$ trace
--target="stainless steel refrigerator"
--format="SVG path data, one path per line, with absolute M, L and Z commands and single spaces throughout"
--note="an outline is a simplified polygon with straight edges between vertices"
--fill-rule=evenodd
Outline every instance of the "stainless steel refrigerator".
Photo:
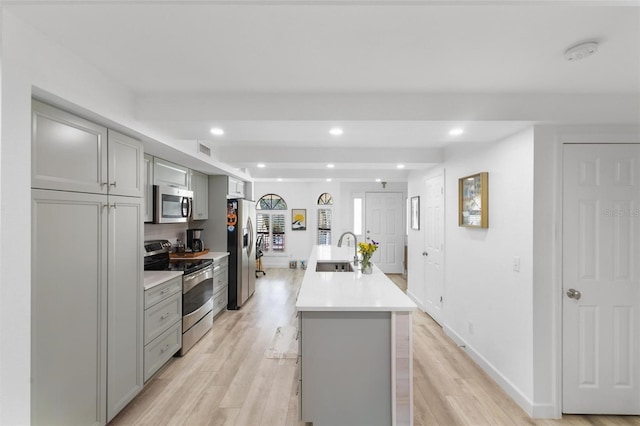
M 256 213 L 255 208 L 255 202 L 242 199 L 229 199 L 227 207 L 227 249 L 230 253 L 229 262 L 228 310 L 238 310 L 254 293 L 256 276 L 255 269 L 255 229 L 254 225 Z

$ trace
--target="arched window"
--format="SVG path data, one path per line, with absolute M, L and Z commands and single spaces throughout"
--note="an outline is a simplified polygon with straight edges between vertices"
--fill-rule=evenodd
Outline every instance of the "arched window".
M 258 200 L 256 207 L 257 210 L 287 210 L 287 205 L 283 198 L 276 194 L 266 194 Z
M 320 195 L 317 202 L 318 205 L 333 205 L 333 199 L 330 193 L 324 193 Z
M 317 244 L 322 245 L 331 245 L 332 211 L 329 207 L 333 205 L 333 197 L 328 193 L 323 193 L 318 197 L 317 206 L 323 206 L 318 208 L 317 215 L 318 219 Z
M 285 232 L 286 228 L 285 221 L 286 215 L 287 205 L 284 199 L 280 196 L 276 194 L 266 194 L 257 201 L 256 206 L 257 213 L 256 216 L 256 225 L 257 243 L 262 245 L 262 249 L 263 253 L 281 253 L 285 252 Z

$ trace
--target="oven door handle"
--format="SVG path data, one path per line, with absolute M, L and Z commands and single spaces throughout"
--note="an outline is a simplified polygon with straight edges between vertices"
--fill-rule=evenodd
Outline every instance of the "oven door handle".
M 183 276 L 183 294 L 185 294 L 194 287 L 205 280 L 213 277 L 213 269 L 211 265 L 198 272 L 191 274 Z

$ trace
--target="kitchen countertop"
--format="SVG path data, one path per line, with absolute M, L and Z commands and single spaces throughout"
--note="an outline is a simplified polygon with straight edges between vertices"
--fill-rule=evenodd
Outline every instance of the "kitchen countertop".
M 145 291 L 174 278 L 184 274 L 180 271 L 144 271 L 144 289 Z
M 154 287 L 178 276 L 182 276 L 184 274 L 179 271 L 144 271 L 144 291 L 148 290 Z M 186 258 L 189 259 L 211 259 L 215 261 L 224 258 L 230 254 L 227 252 L 209 252 L 201 256 L 197 256 L 192 258 Z
M 297 311 L 412 311 L 418 306 L 408 297 L 374 264 L 372 275 L 363 275 L 360 270 L 352 272 L 315 272 L 318 260 L 353 261 L 354 247 L 315 246 L 309 258 L 307 267 L 296 302 Z
M 219 260 L 229 255 L 229 252 L 213 252 L 211 251 L 201 256 L 196 256 L 192 259 L 210 259 L 215 260 L 213 261 Z

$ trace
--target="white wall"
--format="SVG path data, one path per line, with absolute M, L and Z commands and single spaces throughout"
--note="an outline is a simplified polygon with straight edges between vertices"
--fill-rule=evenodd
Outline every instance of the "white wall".
M 336 244 L 339 237 L 344 231 L 353 231 L 353 198 L 358 195 L 364 199 L 365 192 L 398 192 L 403 193 L 406 199 L 406 183 L 388 183 L 383 190 L 381 183 L 355 182 L 255 182 L 255 199 L 257 200 L 265 194 L 274 193 L 284 198 L 287 203 L 288 209 L 286 213 L 287 227 L 287 249 L 285 254 L 265 255 L 263 261 L 265 267 L 288 267 L 290 260 L 300 260 L 307 259 L 312 247 L 316 244 L 317 205 L 317 198 L 326 191 L 332 195 L 334 202 L 332 209 L 333 218 L 332 229 L 333 237 L 332 244 Z M 307 231 L 291 231 L 291 208 L 303 208 L 307 210 Z
M 337 231 L 341 229 L 340 218 L 336 212 L 343 208 L 343 202 L 340 191 L 340 184 L 336 182 L 255 182 L 254 187 L 254 197 L 256 201 L 266 194 L 273 193 L 279 195 L 286 201 L 288 209 L 285 213 L 285 218 L 287 226 L 285 244 L 286 252 L 282 254 L 265 254 L 263 261 L 264 267 L 288 267 L 290 260 L 307 260 L 312 246 L 316 244 L 317 228 L 317 200 L 321 194 L 327 192 L 332 195 L 334 203 L 332 207 L 333 212 L 332 221 L 334 239 Z M 307 229 L 303 231 L 292 231 L 291 226 L 291 209 L 307 209 Z
M 460 344 L 465 346 L 468 353 L 522 406 L 530 412 L 533 403 L 532 351 L 533 337 L 532 313 L 533 215 L 533 128 L 492 144 L 454 146 L 445 150 L 445 287 L 443 309 L 443 325 L 447 333 Z M 489 229 L 471 229 L 458 226 L 458 178 L 485 171 L 489 173 Z M 425 288 L 423 262 L 410 253 L 419 253 L 423 250 L 424 231 L 410 231 L 408 285 L 411 296 L 424 308 Z M 412 173 L 409 183 L 409 196 L 420 195 L 423 201 L 426 178 L 444 171 L 439 167 L 426 172 Z M 520 272 L 513 272 L 512 260 L 515 255 L 520 258 Z
M 0 184 L 0 285 L 0 424 L 22 425 L 30 423 L 30 317 L 30 281 L 31 259 L 30 253 L 31 205 L 30 197 L 31 129 L 31 93 L 48 96 L 50 100 L 64 102 L 66 107 L 79 106 L 110 122 L 114 122 L 154 138 L 153 132 L 139 125 L 134 118 L 132 94 L 93 67 L 31 29 L 4 9 L 2 13 L 1 56 L 2 72 Z

